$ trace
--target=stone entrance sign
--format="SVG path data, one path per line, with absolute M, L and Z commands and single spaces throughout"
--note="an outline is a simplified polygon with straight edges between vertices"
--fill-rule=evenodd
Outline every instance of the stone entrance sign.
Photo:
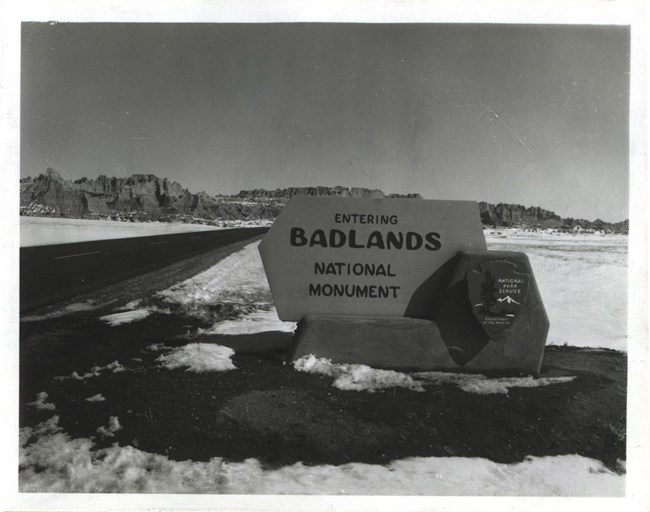
M 477 203 L 465 201 L 438 201 L 414 199 L 367 199 L 332 197 L 294 197 L 288 203 L 260 244 L 260 252 L 279 318 L 299 322 L 291 355 L 292 360 L 311 354 L 339 363 L 367 364 L 374 367 L 415 371 L 456 370 L 539 375 L 549 323 L 528 258 L 523 253 L 487 250 Z
M 285 321 L 298 321 L 307 315 L 322 315 L 430 318 L 436 296 L 447 278 L 451 259 L 460 251 L 486 251 L 486 245 L 477 203 L 468 201 L 441 201 L 414 199 L 368 199 L 329 197 L 297 197 L 289 201 L 265 237 L 259 248 L 279 318 Z

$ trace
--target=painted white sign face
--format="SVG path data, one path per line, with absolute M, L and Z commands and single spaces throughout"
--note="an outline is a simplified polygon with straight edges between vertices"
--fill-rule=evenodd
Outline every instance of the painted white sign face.
M 477 203 L 468 201 L 439 201 L 415 199 L 372 199 L 296 196 L 289 201 L 261 243 L 259 249 L 279 317 L 285 321 L 297 321 L 309 314 L 430 318 L 436 296 L 446 277 L 447 263 L 461 250 L 487 250 Z

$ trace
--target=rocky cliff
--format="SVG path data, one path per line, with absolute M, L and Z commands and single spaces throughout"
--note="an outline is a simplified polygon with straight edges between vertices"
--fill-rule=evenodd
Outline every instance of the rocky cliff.
M 321 196 L 332 196 L 362 198 L 381 198 L 388 197 L 393 198 L 397 197 L 408 198 L 421 198 L 421 194 L 392 194 L 386 195 L 381 190 L 349 187 L 334 186 L 336 187 L 293 187 L 273 190 L 255 189 L 246 191 L 242 190 L 236 197 L 249 200 L 287 200 L 296 195 Z
M 20 181 L 20 199 L 21 209 L 26 204 L 32 203 L 36 205 L 41 205 L 47 209 L 52 210 L 63 215 L 73 217 L 83 216 L 88 210 L 84 195 L 81 191 L 76 190 L 70 187 L 63 179 L 59 173 L 49 167 L 45 174 L 39 176 L 33 180 L 29 178 Z
M 139 174 L 123 178 L 100 176 L 96 179 L 81 178 L 75 181 L 64 180 L 59 173 L 49 168 L 45 174 L 21 180 L 20 187 L 21 215 L 44 214 L 68 217 L 93 218 L 126 218 L 130 220 L 174 220 L 179 216 L 189 220 L 196 218 L 211 220 L 216 219 L 250 219 L 275 218 L 281 209 L 281 205 L 265 204 L 243 201 L 236 198 L 210 196 L 204 192 L 193 194 L 176 182 L 149 174 Z
M 515 204 L 506 204 L 500 203 L 496 205 L 484 202 L 480 202 L 479 207 L 481 219 L 484 225 L 497 226 L 510 226 L 521 225 L 547 227 L 554 228 L 562 226 L 562 218 L 553 212 L 537 207 L 526 207 Z
M 567 231 L 604 231 L 618 233 L 629 233 L 629 220 L 616 223 L 609 223 L 598 219 L 591 221 L 583 219 L 563 218 L 553 212 L 537 207 L 525 207 L 520 205 L 500 203 L 496 205 L 485 202 L 479 202 L 480 217 L 485 226 L 499 227 L 522 226 L 533 228 L 552 228 Z
M 381 190 L 349 187 L 295 187 L 272 190 L 259 189 L 243 190 L 234 196 L 211 196 L 203 192 L 195 194 L 182 187 L 179 183 L 150 174 L 136 174 L 130 177 L 118 178 L 101 175 L 95 179 L 84 178 L 74 181 L 65 180 L 56 170 L 48 168 L 46 173 L 34 178 L 25 178 L 20 181 L 20 193 L 21 215 L 44 215 L 83 218 L 112 218 L 137 221 L 158 220 L 194 222 L 198 221 L 275 219 L 288 200 L 295 195 L 353 197 L 366 198 L 403 197 L 415 199 L 421 198 L 420 194 L 385 194 Z M 492 204 L 480 201 L 479 209 L 483 225 L 495 227 L 518 226 L 540 228 L 556 228 L 566 230 L 597 230 L 628 233 L 628 220 L 613 224 L 599 220 L 591 221 L 570 218 L 564 219 L 553 212 L 537 207 L 526 207 L 514 204 Z

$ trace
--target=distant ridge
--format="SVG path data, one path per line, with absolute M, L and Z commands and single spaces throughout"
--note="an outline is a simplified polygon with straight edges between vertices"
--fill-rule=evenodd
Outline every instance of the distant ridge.
M 386 195 L 381 190 L 352 187 L 343 187 L 339 186 L 331 187 L 293 187 L 282 189 L 268 190 L 264 189 L 242 190 L 235 197 L 251 200 L 272 199 L 283 199 L 287 200 L 296 195 L 356 197 L 363 198 L 406 198 L 421 199 L 422 195 L 414 193 L 402 195 L 403 194 L 392 194 Z
M 374 198 L 408 198 L 416 200 L 421 198 L 421 194 L 385 194 L 382 190 L 351 187 L 295 187 L 272 190 L 259 189 L 243 190 L 233 196 L 218 195 L 210 196 L 204 192 L 192 193 L 176 182 L 150 174 L 135 174 L 130 177 L 111 178 L 101 175 L 95 179 L 83 178 L 73 181 L 66 180 L 54 169 L 48 168 L 45 173 L 33 178 L 20 179 L 20 214 L 30 216 L 46 216 L 143 221 L 156 220 L 174 222 L 196 222 L 212 224 L 218 221 L 275 219 L 288 199 L 296 195 Z M 528 228 L 555 229 L 577 231 L 583 230 L 622 233 L 628 233 L 628 220 L 617 223 L 607 223 L 600 220 L 590 221 L 582 219 L 562 218 L 553 212 L 537 207 L 526 207 L 514 204 L 492 204 L 480 201 L 479 210 L 483 224 L 494 228 L 516 226 Z

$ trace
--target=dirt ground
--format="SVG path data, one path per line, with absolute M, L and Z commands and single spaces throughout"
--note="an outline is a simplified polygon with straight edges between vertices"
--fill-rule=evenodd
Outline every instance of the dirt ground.
M 422 393 L 395 387 L 373 393 L 337 390 L 331 386 L 333 378 L 295 371 L 285 360 L 291 334 L 278 332 L 248 339 L 242 346 L 262 344 L 269 349 L 264 354 L 238 353 L 233 358 L 236 371 L 199 373 L 161 368 L 156 360 L 160 353 L 146 348 L 156 342 L 178 347 L 189 342 L 181 337 L 191 326 L 164 315 L 153 314 L 144 321 L 108 328 L 93 314 L 83 312 L 63 318 L 21 323 L 20 368 L 20 426 L 34 426 L 54 414 L 27 406 L 39 392 L 46 391 L 60 418 L 59 424 L 71 437 L 94 437 L 99 426 L 107 424 L 109 416 L 117 416 L 123 428 L 107 441 L 98 440 L 98 447 L 117 443 L 183 460 L 208 460 L 219 455 L 235 462 L 254 457 L 270 468 L 301 461 L 306 464 L 382 463 L 413 456 L 449 456 L 480 457 L 511 464 L 529 456 L 576 454 L 600 460 L 615 471 L 622 471 L 617 461 L 626 459 L 626 396 L 627 362 L 623 352 L 547 346 L 541 376 L 576 376 L 573 381 L 544 387 L 511 389 L 507 395 L 481 395 L 464 392 L 452 385 L 427 386 Z M 104 372 L 86 380 L 54 379 L 75 371 L 82 373 L 117 360 L 129 370 L 117 373 Z M 93 404 L 84 399 L 100 392 L 107 400 Z

